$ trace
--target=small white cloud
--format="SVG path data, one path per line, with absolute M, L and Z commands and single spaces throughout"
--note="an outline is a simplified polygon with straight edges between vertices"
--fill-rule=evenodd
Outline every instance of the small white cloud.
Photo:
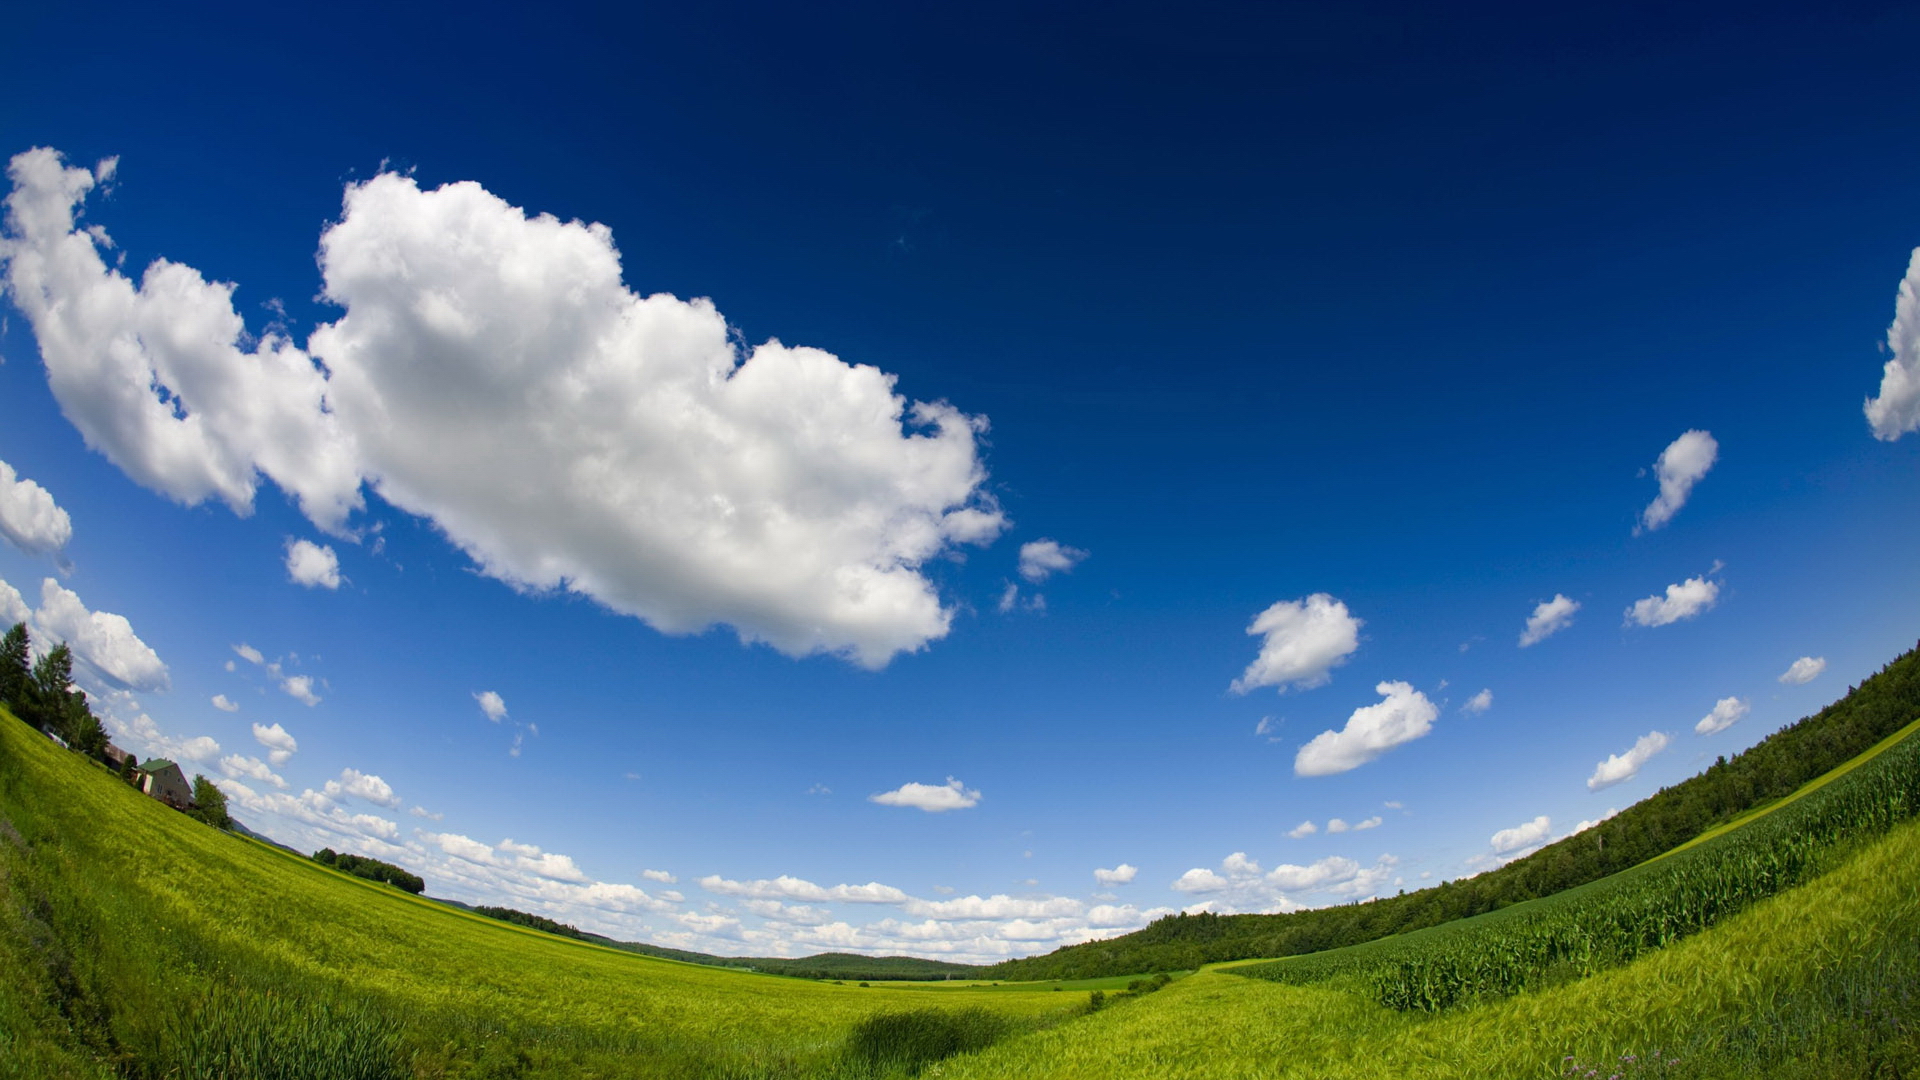
M 1383 822 L 1382 817 L 1375 815 L 1354 824 L 1352 827 L 1354 831 L 1363 831 L 1379 827 Z
M 1546 840 L 1551 832 L 1551 819 L 1544 814 L 1520 825 L 1498 831 L 1492 836 L 1490 842 L 1494 854 L 1505 854 L 1538 846 Z
M 1740 720 L 1750 712 L 1750 703 L 1737 697 L 1730 696 L 1719 700 L 1710 713 L 1699 721 L 1694 728 L 1699 735 L 1712 735 L 1724 730 Z
M 1319 831 L 1318 826 L 1311 820 L 1301 822 L 1286 834 L 1291 838 L 1298 839 L 1315 834 Z
M 825 887 L 806 880 L 784 875 L 777 878 L 751 881 L 733 881 L 714 874 L 700 879 L 698 883 L 704 890 L 721 895 L 749 898 L 796 900 L 815 903 L 828 902 L 874 904 L 903 904 L 912 898 L 898 888 L 875 882 L 859 885 L 844 884 Z
M 1382 702 L 1356 709 L 1340 731 L 1326 730 L 1299 749 L 1296 756 L 1295 773 L 1304 776 L 1329 775 L 1348 771 L 1373 760 L 1390 749 L 1422 737 L 1430 731 L 1439 711 L 1429 699 L 1406 682 L 1390 681 L 1377 684 L 1375 691 L 1383 696 Z
M 831 788 L 824 784 L 819 783 L 815 783 L 807 790 L 806 794 L 811 795 L 815 795 L 828 796 L 832 794 Z
M 1690 578 L 1681 583 L 1668 585 L 1664 596 L 1656 595 L 1637 600 L 1627 611 L 1627 621 L 1645 627 L 1658 627 L 1693 618 L 1711 609 L 1717 601 L 1720 584 L 1703 576 Z
M 508 711 L 503 699 L 496 691 L 486 690 L 472 695 L 488 719 L 496 723 L 500 722 L 507 716 Z
M 322 699 L 315 694 L 313 689 L 314 681 L 311 676 L 304 675 L 286 676 L 281 683 L 282 690 L 295 699 L 310 707 L 319 704 Z
M 289 786 L 284 779 L 272 771 L 268 764 L 257 758 L 234 754 L 220 759 L 220 766 L 229 776 L 243 777 L 270 784 L 277 788 L 285 789 Z
M 1610 808 L 1607 812 L 1594 819 L 1580 821 L 1567 835 L 1577 835 L 1611 818 L 1619 813 L 1619 808 Z
M 1399 801 L 1387 801 L 1383 804 L 1385 808 L 1396 810 L 1400 810 L 1404 808 L 1404 804 Z
M 1359 646 L 1358 632 L 1365 622 L 1351 615 L 1345 604 L 1326 593 L 1317 593 L 1299 600 L 1278 602 L 1261 612 L 1248 627 L 1247 634 L 1263 637 L 1258 656 L 1231 685 L 1232 692 L 1242 694 L 1263 686 L 1313 688 L 1329 682 L 1331 669 L 1345 661 Z
M 1613 755 L 1598 764 L 1587 784 L 1590 791 L 1596 791 L 1630 779 L 1653 757 L 1668 747 L 1670 740 L 1666 733 L 1655 731 L 1640 738 L 1626 753 Z
M 978 804 L 982 797 L 979 791 L 965 788 L 960 780 L 950 777 L 944 785 L 931 785 L 909 782 L 894 790 L 871 795 L 868 800 L 882 805 L 917 808 L 927 812 L 934 813 L 970 808 Z
M 350 767 L 342 770 L 338 779 L 328 781 L 323 788 L 325 795 L 336 799 L 348 796 L 360 798 L 375 804 L 393 808 L 400 806 L 402 801 L 394 792 L 390 785 L 377 775 L 364 774 Z
M 1351 828 L 1350 824 L 1341 818 L 1336 817 L 1329 820 L 1326 827 L 1326 831 L 1330 834 L 1338 834 L 1347 832 Z
M 72 530 L 69 516 L 43 487 L 29 479 L 19 477 L 8 463 L 0 460 L 0 536 L 26 554 L 58 557 L 71 538 Z
M 1823 673 L 1828 663 L 1824 657 L 1803 656 L 1797 660 L 1783 673 L 1778 678 L 1779 683 L 1789 685 L 1804 685 Z
M 277 722 L 270 726 L 257 723 L 252 724 L 252 734 L 258 743 L 269 750 L 269 760 L 275 767 L 284 765 L 298 750 L 298 744 L 294 737 Z
M 238 712 L 239 706 L 223 694 L 215 694 L 211 700 L 211 704 L 219 710 L 227 712 Z
M 1043 539 L 1023 544 L 1019 552 L 1019 571 L 1022 577 L 1035 584 L 1043 582 L 1055 573 L 1067 573 L 1088 556 L 1086 551 L 1062 545 L 1052 539 Z
M 1490 689 L 1483 689 L 1465 702 L 1462 706 L 1461 711 L 1471 714 L 1482 714 L 1489 710 L 1492 704 L 1493 696 Z
M 1580 603 L 1562 594 L 1556 594 L 1552 599 L 1538 603 L 1527 620 L 1519 641 L 1519 646 L 1525 648 L 1537 644 L 1571 624 L 1573 617 L 1581 608 Z
M 669 872 L 655 869 L 644 869 L 641 874 L 643 878 L 667 885 L 673 885 L 678 883 L 678 878 Z
M 46 578 L 43 582 L 40 608 L 33 613 L 35 638 L 65 642 L 84 671 L 98 676 L 112 688 L 139 691 L 158 691 L 170 688 L 169 670 L 154 651 L 134 633 L 129 621 L 121 615 L 88 609 L 77 594 L 60 586 L 54 578 Z
M 416 805 L 410 809 L 409 813 L 415 817 L 436 822 L 444 820 L 444 813 L 431 812 L 422 806 Z
M 234 652 L 251 663 L 257 665 L 264 665 L 265 661 L 264 655 L 257 649 L 244 643 L 232 646 Z
M 1878 396 L 1866 401 L 1864 411 L 1875 439 L 1891 441 L 1920 428 L 1920 247 L 1912 252 L 1908 269 L 1897 294 L 1895 318 L 1888 330 L 1887 349 L 1892 357 L 1885 363 Z
M 1687 431 L 1674 440 L 1661 454 L 1654 467 L 1660 490 L 1654 501 L 1645 508 L 1635 532 L 1658 530 L 1669 522 L 1685 504 L 1693 488 L 1713 466 L 1717 460 L 1718 444 L 1707 431 L 1695 429 Z
M 317 545 L 305 539 L 289 540 L 286 549 L 285 564 L 290 580 L 296 584 L 332 590 L 338 588 L 342 581 L 337 556 L 330 546 Z
M 1137 874 L 1137 867 L 1126 863 L 1122 863 L 1111 869 L 1096 868 L 1093 873 L 1097 883 L 1102 886 L 1111 886 L 1127 884 L 1133 881 Z
M 1173 890 L 1189 894 L 1213 892 L 1227 888 L 1230 884 L 1229 880 L 1212 870 L 1204 868 L 1195 868 L 1187 871 L 1169 885 Z
M 1271 716 L 1264 716 L 1257 722 L 1254 734 L 1258 736 L 1271 736 L 1279 726 Z
M 203 763 L 213 761 L 220 753 L 222 747 L 210 736 L 198 736 L 186 740 L 177 745 L 175 752 L 179 757 Z

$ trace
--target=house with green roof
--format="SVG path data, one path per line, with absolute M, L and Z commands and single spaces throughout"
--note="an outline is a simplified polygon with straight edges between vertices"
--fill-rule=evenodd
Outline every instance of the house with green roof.
M 139 766 L 139 783 L 140 790 L 171 807 L 181 810 L 191 809 L 193 805 L 191 788 L 178 765 L 170 760 L 156 757 Z

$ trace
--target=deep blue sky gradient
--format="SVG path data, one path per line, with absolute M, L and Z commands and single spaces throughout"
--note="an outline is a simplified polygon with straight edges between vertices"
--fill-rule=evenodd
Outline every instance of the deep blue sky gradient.
M 1913 5 L 1249 6 L 1198 4 L 1091 7 L 635 5 L 596 11 L 343 4 L 310 11 L 140 5 L 18 11 L 0 48 L 0 152 L 50 144 L 80 163 L 121 155 L 116 190 L 89 206 L 138 269 L 161 255 L 239 284 L 238 305 L 257 331 L 279 298 L 296 337 L 338 313 L 317 302 L 316 242 L 348 183 L 396 167 L 430 185 L 471 178 L 517 206 L 610 225 L 632 289 L 711 297 L 749 344 L 774 336 L 898 374 L 900 391 L 992 418 L 986 464 L 1015 528 L 995 546 L 930 570 L 962 612 L 949 638 L 878 673 L 741 646 L 727 630 L 675 639 L 571 597 L 524 597 L 477 573 L 432 527 L 373 500 L 387 551 L 340 547 L 349 587 L 323 594 L 287 584 L 279 548 L 313 531 L 269 484 L 249 520 L 214 505 L 185 510 L 132 484 L 62 420 L 19 314 L 0 338 L 0 457 L 53 492 L 75 519 L 71 589 L 131 622 L 171 666 L 175 689 L 146 703 L 167 729 L 245 748 L 247 722 L 281 720 L 301 738 L 296 787 L 351 766 L 380 774 L 464 835 L 544 844 L 610 881 L 656 865 L 681 874 L 892 883 L 911 891 L 1088 893 L 1092 866 L 1140 865 L 1126 901 L 1180 905 L 1166 882 L 1239 849 L 1270 863 L 1395 852 L 1409 883 L 1463 873 L 1494 831 L 1548 813 L 1558 828 L 1641 797 L 1821 705 L 1920 637 L 1920 439 L 1875 443 L 1859 410 L 1877 384 L 1895 288 L 1920 235 L 1920 121 L 1912 60 L 1920 13 Z M 1322 689 L 1236 696 L 1226 689 L 1256 651 L 1245 625 L 1268 604 L 1325 590 L 1366 620 L 1362 649 Z M 1449 705 L 1432 735 L 1340 777 L 1294 777 L 1296 746 L 1368 703 L 1382 679 L 1407 679 Z M 1686 428 L 1712 430 L 1722 459 L 1668 529 L 1632 536 L 1655 481 L 1638 473 Z M 1092 552 L 1079 569 L 1047 584 L 1045 616 L 994 612 L 1019 544 L 1046 535 Z M 220 670 L 234 641 L 301 655 L 330 684 L 314 710 Z M 1655 630 L 1622 627 L 1624 606 L 1724 560 L 1722 603 L 1701 619 Z M 986 793 L 977 809 L 937 816 L 871 806 L 866 793 L 951 775 Z M 1596 762 L 1657 727 L 1676 739 L 1635 781 L 1592 795 L 1582 783 Z M 1513 644 L 1531 605 L 1559 591 L 1586 605 L 1573 628 L 1531 650 Z M 485 687 L 541 729 L 517 759 L 467 695 Z M 1377 832 L 1288 841 L 1299 819 L 1365 818 L 1389 799 L 1407 804 Z M 1750 697 L 1754 715 L 1712 741 L 1690 730 L 1718 697 Z M 0 573 L 32 598 L 49 567 L 7 548 Z M 1799 655 L 1826 655 L 1829 673 L 1805 688 L 1773 681 Z M 1456 711 L 1482 685 L 1496 694 L 1484 717 Z M 244 705 L 231 718 L 201 704 L 222 691 Z M 1284 721 L 1274 744 L 1251 733 L 1263 715 Z

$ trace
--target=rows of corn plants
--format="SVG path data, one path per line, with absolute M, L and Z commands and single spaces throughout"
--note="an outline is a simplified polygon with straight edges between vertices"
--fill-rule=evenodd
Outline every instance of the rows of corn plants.
M 1920 813 L 1920 736 L 1912 736 L 1804 798 L 1701 845 L 1555 897 L 1439 928 L 1350 948 L 1233 969 L 1235 974 L 1295 984 L 1335 981 L 1356 986 L 1387 1007 L 1405 1011 L 1433 1012 L 1480 999 L 1506 996 L 1592 975 L 1697 933 L 1758 902 L 1813 879 L 1849 849 Z

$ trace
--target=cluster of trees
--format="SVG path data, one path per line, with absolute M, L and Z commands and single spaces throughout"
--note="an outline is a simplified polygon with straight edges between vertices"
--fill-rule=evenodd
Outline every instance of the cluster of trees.
M 1920 646 L 1916 646 L 1823 710 L 1784 728 L 1734 758 L 1721 758 L 1704 772 L 1651 796 L 1604 822 L 1488 873 L 1389 898 L 1281 915 L 1176 915 L 1163 918 L 1130 935 L 1060 949 L 1043 956 L 1002 962 L 985 969 L 985 977 L 1018 980 L 1091 978 L 1144 971 L 1193 969 L 1203 963 L 1261 957 L 1284 957 L 1352 945 L 1468 917 L 1591 882 L 1640 863 L 1763 804 L 1782 797 L 1863 752 L 1920 717 Z
M 386 883 L 413 894 L 420 894 L 424 888 L 424 879 L 393 864 L 369 857 L 343 853 L 337 853 L 330 848 L 323 848 L 311 856 L 312 860 L 344 872 L 370 880 Z
M 565 937 L 586 940 L 587 936 L 577 928 L 545 917 L 505 907 L 477 906 L 470 909 L 483 916 Z
M 92 712 L 86 694 L 73 686 L 73 655 L 66 643 L 57 644 L 36 661 L 32 659 L 31 636 L 24 623 L 16 623 L 0 637 L 0 702 L 22 721 L 59 737 L 71 749 L 116 770 L 130 784 L 136 780 L 133 758 L 124 758 L 116 765 L 107 755 L 109 741 L 101 723 Z M 222 830 L 232 827 L 225 794 L 204 775 L 194 775 L 190 816 Z
M 925 981 L 953 978 L 978 978 L 984 969 L 977 966 L 905 956 L 886 956 L 878 957 L 836 952 L 823 953 L 801 958 L 727 957 L 642 943 L 619 941 L 590 933 L 581 933 L 582 939 L 627 951 L 690 963 L 818 980 Z
M 97 718 L 92 713 L 85 694 L 73 687 L 73 656 L 66 643 L 58 644 L 35 661 L 31 660 L 31 640 L 25 623 L 15 623 L 0 640 L 0 700 L 21 720 L 59 736 L 71 749 L 103 761 L 108 739 Z

